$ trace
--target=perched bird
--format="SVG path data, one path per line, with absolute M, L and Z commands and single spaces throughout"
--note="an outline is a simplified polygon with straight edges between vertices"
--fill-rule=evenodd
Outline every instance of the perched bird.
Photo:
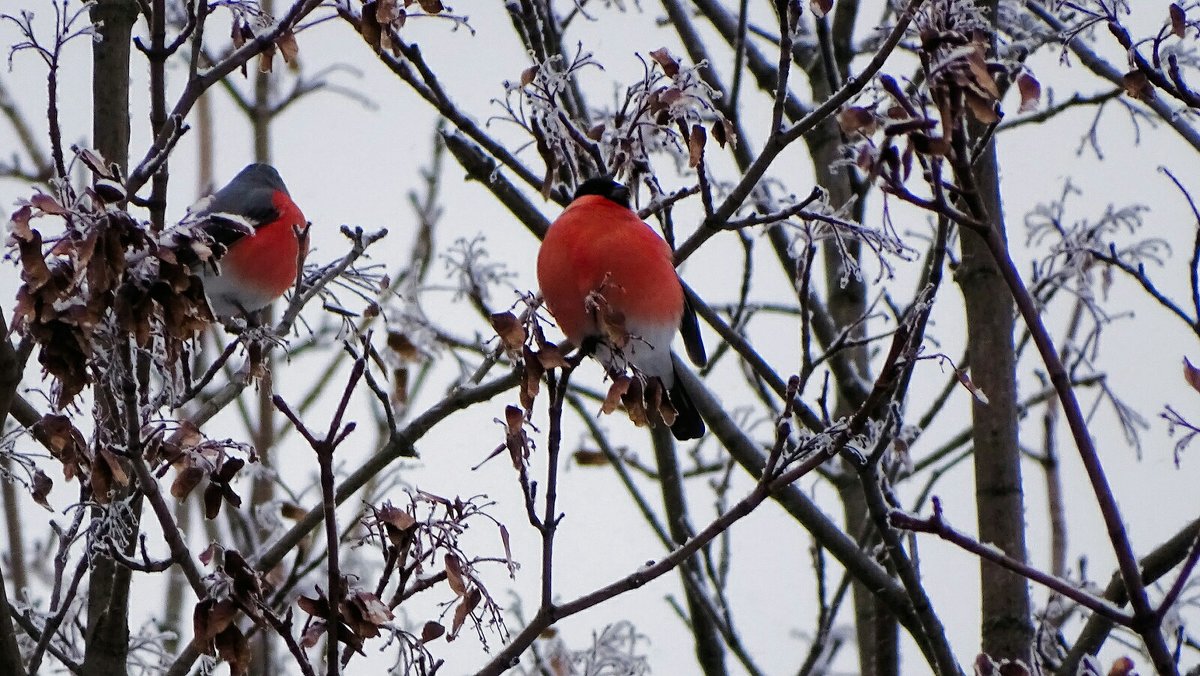
M 669 245 L 631 209 L 628 188 L 608 178 L 592 178 L 579 186 L 572 202 L 550 227 L 540 248 L 537 265 L 538 282 L 547 307 L 569 340 L 600 360 L 611 373 L 620 373 L 630 364 L 648 380 L 657 378 L 669 393 L 669 399 L 677 414 L 670 430 L 678 440 L 696 439 L 705 434 L 705 426 L 682 384 L 676 378 L 670 348 L 675 332 L 681 331 L 690 360 L 700 366 L 707 362 L 695 312 L 686 300 Z
M 304 215 L 292 199 L 279 173 L 269 164 L 255 163 L 247 166 L 225 186 L 193 207 L 191 215 L 217 243 L 227 248 L 214 264 L 210 261 L 201 270 L 201 278 L 211 308 L 216 315 L 229 317 L 255 312 L 281 296 L 295 284 L 300 256 L 307 252 L 307 238 L 297 237 L 297 230 L 307 227 Z

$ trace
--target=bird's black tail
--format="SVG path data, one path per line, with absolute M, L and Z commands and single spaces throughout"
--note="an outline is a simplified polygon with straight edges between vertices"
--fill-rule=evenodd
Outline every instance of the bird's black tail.
M 701 417 L 692 402 L 680 379 L 676 377 L 673 385 L 669 391 L 669 398 L 677 413 L 675 421 L 671 427 L 671 431 L 676 440 L 683 441 L 700 438 L 706 433 L 706 427 Z

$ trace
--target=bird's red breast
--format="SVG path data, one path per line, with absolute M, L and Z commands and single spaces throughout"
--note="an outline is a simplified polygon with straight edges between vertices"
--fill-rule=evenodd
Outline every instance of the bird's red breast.
M 277 218 L 256 228 L 255 233 L 242 238 L 232 244 L 220 262 L 222 274 L 236 278 L 237 284 L 253 287 L 253 293 L 265 295 L 273 299 L 282 295 L 295 284 L 302 245 L 296 234 L 296 228 L 303 229 L 306 223 L 303 213 L 285 192 L 276 190 L 272 196 L 272 203 L 278 214 Z M 303 244 L 307 254 L 307 239 Z
M 538 280 L 547 306 L 566 336 L 578 346 L 585 337 L 598 335 L 595 316 L 587 307 L 589 294 L 599 292 L 612 310 L 622 313 L 629 327 L 651 325 L 668 329 L 672 336 L 679 325 L 684 309 L 684 297 L 673 263 L 671 250 L 664 240 L 629 209 L 598 195 L 584 195 L 573 201 L 549 229 L 538 255 Z

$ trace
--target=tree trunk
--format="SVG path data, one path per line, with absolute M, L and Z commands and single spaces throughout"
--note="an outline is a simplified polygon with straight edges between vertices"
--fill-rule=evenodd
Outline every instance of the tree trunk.
M 974 398 L 972 406 L 975 482 L 979 540 L 997 546 L 1017 560 L 1026 561 L 1023 489 L 1020 460 L 1014 332 L 1015 318 L 1012 296 L 981 236 L 963 229 L 960 234 L 962 263 L 955 278 L 963 294 L 967 319 L 967 345 L 973 382 L 987 395 L 987 405 Z M 993 658 L 1029 660 L 1034 630 L 1032 623 L 1027 579 L 980 560 L 981 609 L 981 650 Z M 977 200 L 972 211 L 1007 240 L 994 136 L 973 166 L 972 177 L 962 177 L 973 183 Z M 982 137 L 987 127 L 972 120 L 967 129 L 971 139 Z M 996 23 L 998 0 L 988 0 L 986 5 L 994 27 Z
M 960 232 L 962 261 L 955 278 L 964 296 L 972 380 L 987 396 L 988 404 L 975 400 L 972 406 L 976 494 L 979 540 L 995 545 L 1017 560 L 1026 560 L 1024 510 L 1018 432 L 1015 350 L 1013 334 L 1015 322 L 1012 297 L 981 237 L 964 229 Z M 984 561 L 980 561 L 982 650 L 994 658 L 1028 659 L 1033 637 L 1027 580 Z M 976 164 L 975 181 L 990 225 L 1004 232 L 995 150 L 992 145 Z
M 274 392 L 272 366 L 273 359 L 267 364 L 268 370 L 257 391 L 256 402 L 256 427 L 250 434 L 264 472 L 256 474 L 253 481 L 251 501 L 252 509 L 263 507 L 275 499 L 275 480 L 272 472 L 274 449 L 276 441 L 275 427 L 276 419 L 272 396 Z M 253 158 L 255 162 L 270 163 L 271 159 L 271 74 L 260 71 L 255 72 L 253 107 L 250 117 L 253 139 Z M 271 673 L 274 669 L 274 638 L 270 632 L 262 632 L 259 639 L 252 644 L 251 668 L 254 673 Z M 275 316 L 273 303 L 260 310 L 260 319 L 265 326 L 272 326 Z M 260 7 L 270 15 L 274 12 L 274 0 L 261 0 Z M 269 530 L 256 526 L 257 539 L 263 543 L 270 535 Z
M 0 567 L 0 674 L 22 675 L 26 674 L 12 619 L 8 611 L 9 604 L 3 567 Z M 21 382 L 22 370 L 21 358 L 6 337 L 0 340 L 0 432 L 4 429 L 16 391 Z M 21 536 L 19 525 L 9 522 L 10 541 L 14 543 L 9 554 L 9 560 L 18 569 L 25 564 L 23 555 L 18 557 Z M 19 597 L 23 586 L 24 575 L 14 575 L 14 595 Z M 7 336 L 8 332 L 7 322 L 0 315 L 0 332 Z M 10 488 L 14 482 L 5 481 L 5 489 Z
M 864 584 L 856 581 L 851 584 L 860 672 L 864 676 L 893 676 L 899 673 L 898 624 Z M 838 329 L 856 324 L 866 311 L 866 287 L 864 281 L 852 277 L 842 285 L 843 253 L 837 246 L 825 245 L 822 251 L 826 275 L 827 308 Z M 829 192 L 830 203 L 836 208 L 848 203 L 856 195 L 847 173 L 833 171 L 832 164 L 839 159 L 840 131 L 835 120 L 831 118 L 805 137 L 819 184 Z M 835 482 L 842 508 L 846 532 L 856 536 L 870 529 L 865 495 L 855 468 L 842 465 L 843 479 Z M 847 3 L 838 15 L 832 40 L 836 53 L 850 54 L 849 42 L 856 3 Z M 814 100 L 820 101 L 829 97 L 834 89 L 819 61 L 808 68 Z M 869 371 L 868 355 L 863 348 L 854 348 L 847 351 L 856 372 L 866 379 Z M 851 415 L 863 403 L 838 392 L 834 417 Z M 848 255 L 856 259 L 860 256 L 860 246 L 851 241 L 846 248 Z M 862 219 L 864 205 L 860 199 L 854 206 L 854 218 Z M 843 80 L 848 70 L 842 62 L 834 69 Z M 860 324 L 852 333 L 852 338 L 860 338 L 865 334 Z
M 682 478 L 678 465 L 675 446 L 668 428 L 660 425 L 652 431 L 652 435 L 669 534 L 677 545 L 685 542 L 694 534 L 690 524 Z M 714 623 L 707 613 L 702 599 L 698 599 L 695 592 L 685 582 L 684 587 L 688 613 L 695 642 L 695 648 L 697 660 L 706 676 L 722 676 L 726 674 L 724 642 Z M 702 580 L 700 554 L 697 553 L 679 568 L 681 576 L 690 576 L 695 580 Z
M 129 77 L 132 28 L 139 12 L 135 0 L 99 0 L 91 9 L 91 18 L 97 25 L 98 40 L 93 43 L 93 145 L 109 161 L 127 170 L 130 133 L 129 102 Z M 88 593 L 88 611 L 83 672 L 110 675 L 127 673 L 127 658 L 129 642 L 128 613 L 131 571 L 105 555 L 94 558 L 90 573 Z M 110 415 L 98 419 L 116 421 L 119 417 Z M 137 540 L 136 529 L 130 536 L 131 544 Z

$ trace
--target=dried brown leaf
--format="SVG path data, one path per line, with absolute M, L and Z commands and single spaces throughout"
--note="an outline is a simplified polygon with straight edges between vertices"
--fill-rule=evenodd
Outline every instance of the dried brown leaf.
M 1040 101 L 1041 93 L 1041 85 L 1037 79 L 1027 72 L 1023 72 L 1017 79 L 1017 83 L 1021 101 L 1018 113 L 1028 113 L 1037 110 Z
M 837 119 L 840 127 L 845 134 L 852 134 L 861 131 L 866 135 L 870 135 L 876 128 L 876 119 L 872 110 L 859 106 L 849 106 L 840 111 Z
M 523 325 L 519 319 L 511 312 L 494 313 L 490 317 L 491 325 L 499 337 L 506 350 L 513 352 L 520 352 L 525 342 L 527 335 Z
M 88 481 L 91 487 L 91 491 L 94 499 L 101 504 L 109 504 L 111 501 L 113 480 L 110 468 L 106 462 L 99 462 L 92 466 Z
M 236 605 L 233 600 L 207 598 L 197 603 L 193 612 L 193 628 L 195 637 L 204 644 L 208 644 L 220 633 L 231 625 L 237 613 Z
M 833 0 L 810 0 L 810 8 L 812 12 L 817 18 L 821 18 L 827 15 L 832 10 L 833 4 Z
M 728 137 L 726 133 L 726 126 L 724 120 L 716 120 L 711 127 L 711 133 L 713 138 L 721 148 L 725 147 L 728 141 Z
M 694 124 L 691 129 L 689 136 L 688 146 L 689 150 L 689 167 L 694 168 L 698 167 L 703 160 L 704 153 L 704 149 L 707 139 L 707 133 L 704 127 L 699 124 Z
M 326 617 L 328 614 L 328 603 L 323 595 L 317 598 L 312 598 L 302 595 L 297 600 L 297 605 L 306 613 L 314 617 Z
M 213 475 L 216 480 L 223 483 L 229 483 L 246 464 L 244 460 L 240 458 L 232 457 L 226 459 L 220 466 L 218 470 Z
M 215 483 L 209 483 L 204 491 L 203 498 L 205 510 L 205 515 L 208 520 L 214 520 L 219 514 L 222 502 L 222 491 L 220 486 Z
M 354 591 L 351 595 L 351 601 L 358 609 L 365 620 L 373 624 L 376 628 L 394 619 L 394 614 L 375 594 L 361 589 Z M 378 635 L 377 628 L 375 635 Z
M 230 676 L 245 676 L 249 673 L 250 657 L 250 651 L 249 644 L 245 636 L 236 625 L 231 625 L 216 636 L 215 642 L 218 656 L 229 665 Z
M 977 386 L 973 382 L 965 370 L 956 368 L 955 373 L 959 381 L 972 395 L 979 403 L 986 405 L 990 403 L 988 398 L 984 392 Z
M 98 459 L 107 464 L 111 472 L 113 479 L 122 486 L 127 486 L 129 483 L 129 477 L 125 470 L 121 459 L 106 447 L 100 447 Z
M 628 390 L 622 398 L 622 402 L 629 418 L 634 425 L 640 427 L 648 425 L 650 421 L 648 415 L 646 408 L 644 394 L 644 389 L 639 379 L 633 379 Z
M 409 369 L 406 367 L 400 367 L 392 370 L 392 387 L 389 398 L 393 405 L 399 407 L 407 406 L 409 402 Z
M 32 216 L 32 208 L 28 203 L 21 206 L 11 215 L 9 228 L 14 239 L 20 241 L 29 241 L 33 234 L 29 225 L 29 221 Z
M 49 511 L 53 511 L 48 502 L 47 498 L 49 493 L 53 486 L 53 482 L 41 469 L 36 469 L 33 475 L 31 483 L 31 494 L 36 503 L 40 505 Z
M 462 563 L 457 556 L 451 553 L 447 553 L 444 557 L 445 568 L 447 575 L 447 580 L 452 590 L 459 596 L 465 595 L 466 591 L 466 583 L 463 577 Z
M 1184 38 L 1186 35 L 1186 16 L 1184 11 L 1179 4 L 1174 2 L 1169 5 L 1169 16 L 1172 32 L 1177 38 Z
M 281 517 L 294 521 L 299 521 L 307 515 L 307 510 L 300 506 L 289 501 L 285 501 L 280 504 Z
M 522 379 L 519 392 L 520 405 L 526 410 L 531 410 L 540 388 L 541 379 L 544 374 L 545 370 L 540 361 L 528 346 L 523 345 L 522 349 L 524 358 L 522 362 Z M 511 417 L 511 412 L 506 410 L 506 416 Z M 509 425 L 510 435 L 513 431 L 513 427 Z
M 69 211 L 61 205 L 54 197 L 44 193 L 36 192 L 29 200 L 30 204 L 44 213 L 50 215 L 65 215 Z
M 193 466 L 189 466 L 177 472 L 176 476 L 170 488 L 171 495 L 177 499 L 181 500 L 187 497 L 199 484 L 205 476 L 205 472 L 201 468 Z
M 415 518 L 408 511 L 395 507 L 390 502 L 386 502 L 376 513 L 379 522 L 383 524 L 390 542 L 395 546 L 403 546 L 411 541 L 411 537 L 417 523 Z
M 926 155 L 947 156 L 951 149 L 950 143 L 946 138 L 939 136 L 930 136 L 920 132 L 915 132 L 909 135 L 911 146 L 918 154 Z
M 359 27 L 359 31 L 366 43 L 371 46 L 373 50 L 380 51 L 383 32 L 382 27 L 378 18 L 378 3 L 374 0 L 372 0 L 363 6 Z
M 113 174 L 107 162 L 99 152 L 93 149 L 87 148 L 83 148 L 78 151 L 78 158 L 98 177 L 102 179 L 113 179 L 117 178 Z
M 230 36 L 235 49 L 239 49 L 245 44 L 246 40 L 242 21 L 235 16 L 232 24 Z
M 258 69 L 260 73 L 273 73 L 273 61 L 276 50 L 275 45 L 268 45 L 259 55 L 259 62 Z
M 971 91 L 966 91 L 964 97 L 971 112 L 977 121 L 984 124 L 991 124 L 999 121 L 999 116 L 996 109 L 995 99 L 989 99 L 976 95 Z
M 603 452 L 592 450 L 581 449 L 574 452 L 573 457 L 575 463 L 581 466 L 607 466 L 609 462 L 608 458 Z
M 598 326 L 606 343 L 611 349 L 619 351 L 624 349 L 628 344 L 631 336 L 626 326 L 626 321 L 623 313 L 612 308 L 601 293 L 593 292 L 588 295 L 584 305 L 590 310 L 594 310 Z
M 453 640 L 458 634 L 466 619 L 477 605 L 481 598 L 481 592 L 477 589 L 472 589 L 471 591 L 456 608 L 454 615 L 451 631 L 447 637 L 447 641 Z
M 1108 672 L 1108 676 L 1131 676 L 1136 673 L 1136 665 L 1134 661 L 1126 655 L 1115 659 Z
M 190 449 L 198 446 L 205 440 L 198 427 L 192 422 L 188 420 L 184 420 L 179 423 L 174 436 L 178 444 L 181 449 Z
M 520 83 L 522 87 L 527 86 L 535 81 L 535 80 L 540 67 L 536 64 L 523 70 L 520 77 Z
M 1198 369 L 1185 357 L 1183 361 L 1184 367 L 1184 375 L 1185 381 L 1197 391 L 1200 392 L 1200 369 Z
M 295 35 L 291 29 L 283 32 L 275 42 L 286 65 L 296 65 L 299 48 Z
M 445 627 L 439 623 L 434 621 L 427 621 L 422 628 L 420 640 L 422 644 L 435 640 L 445 633 Z
M 387 25 L 399 19 L 404 9 L 397 6 L 396 0 L 378 0 L 370 4 L 375 4 L 374 14 L 376 21 L 382 25 Z M 364 15 L 367 9 L 364 5 Z
M 633 381 L 631 377 L 625 374 L 621 374 L 614 379 L 612 384 L 609 389 L 601 408 L 602 414 L 610 414 L 618 408 L 622 399 L 628 391 Z
M 566 367 L 566 361 L 562 353 L 557 344 L 549 343 L 545 343 L 535 354 L 537 360 L 545 370 Z
M 517 564 L 512 558 L 509 533 L 507 529 L 503 524 L 498 524 L 499 530 L 505 554 L 505 562 L 511 578 L 515 579 L 515 573 L 517 568 Z
M 404 332 L 393 330 L 387 334 L 387 346 L 398 355 L 402 361 L 411 362 L 418 361 L 421 355 L 419 349 Z
M 979 97 L 992 101 L 1000 99 L 1000 90 L 987 65 L 983 44 L 977 44 L 975 49 L 969 54 L 966 60 L 970 73 L 969 86 L 974 89 Z
M 666 47 L 649 52 L 649 56 L 661 67 L 665 75 L 669 77 L 675 77 L 678 73 L 680 69 L 678 61 L 671 55 Z
M 325 631 L 326 626 L 324 621 L 318 620 L 314 620 L 308 624 L 301 637 L 299 644 L 303 649 L 311 648 L 317 645 Z
M 217 553 L 223 550 L 218 543 L 212 542 L 211 544 L 198 554 L 198 558 L 202 564 L 206 566 L 210 565 Z
M 44 253 L 42 249 L 42 236 L 37 230 L 30 230 L 27 239 L 18 239 L 18 245 L 22 270 L 21 276 L 30 292 L 36 292 L 52 280 L 52 273 L 46 262 Z
M 1139 70 L 1134 70 L 1125 74 L 1122 79 L 1122 84 L 1126 94 L 1132 98 L 1143 101 L 1148 101 L 1154 98 L 1154 87 L 1145 74 Z
M 524 412 L 518 407 L 510 405 L 505 408 L 505 422 L 509 434 L 517 434 L 522 430 L 524 421 Z

